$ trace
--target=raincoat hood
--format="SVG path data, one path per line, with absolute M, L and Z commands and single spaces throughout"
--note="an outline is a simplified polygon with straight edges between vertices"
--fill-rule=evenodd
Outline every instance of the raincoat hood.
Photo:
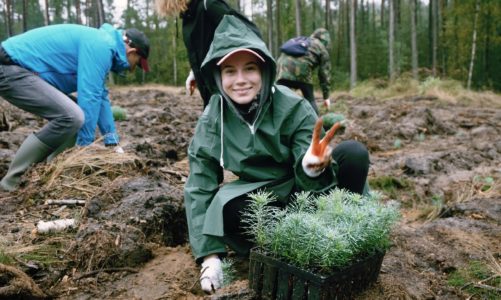
M 220 92 L 229 103 L 231 103 L 230 98 L 223 92 L 221 81 L 220 68 L 216 65 L 219 60 L 227 54 L 240 48 L 250 49 L 258 53 L 265 61 L 261 66 L 262 78 L 262 85 L 259 102 L 261 108 L 269 97 L 271 88 L 275 80 L 276 72 L 276 63 L 263 40 L 258 37 L 248 26 L 235 16 L 229 15 L 225 15 L 216 29 L 213 41 L 209 50 L 202 64 L 202 74 L 216 85 Z
M 123 41 L 123 31 L 115 29 L 113 26 L 105 22 L 99 29 L 105 32 L 109 37 L 109 43 L 115 46 L 111 48 L 114 49 L 112 61 L 111 71 L 112 71 L 118 74 L 121 74 L 129 68 L 129 64 L 127 59 L 126 52 L 125 44 Z
M 331 43 L 331 40 L 329 32 L 324 28 L 318 28 L 312 33 L 311 37 L 320 40 L 322 43 L 328 49 Z

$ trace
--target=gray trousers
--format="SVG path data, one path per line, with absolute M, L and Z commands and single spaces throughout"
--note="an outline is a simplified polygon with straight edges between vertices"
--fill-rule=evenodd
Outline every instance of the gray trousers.
M 80 107 L 66 95 L 33 73 L 17 65 L 0 65 L 0 96 L 15 106 L 23 110 L 34 114 L 47 120 L 49 122 L 34 134 L 42 142 L 54 150 L 60 146 L 64 141 L 73 137 L 78 131 L 84 123 L 84 114 Z

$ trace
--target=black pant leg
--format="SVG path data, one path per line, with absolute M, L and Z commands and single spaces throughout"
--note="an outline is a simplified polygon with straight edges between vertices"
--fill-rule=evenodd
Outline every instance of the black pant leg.
M 333 151 L 332 156 L 338 164 L 339 168 L 336 175 L 338 180 L 338 187 L 345 189 L 354 193 L 362 194 L 367 178 L 370 163 L 368 149 L 361 143 L 354 140 L 348 140 L 340 143 Z

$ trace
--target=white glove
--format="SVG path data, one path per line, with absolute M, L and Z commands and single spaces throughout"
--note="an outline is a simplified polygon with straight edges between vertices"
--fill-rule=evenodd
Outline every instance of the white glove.
M 123 148 L 119 146 L 116 146 L 114 149 L 115 152 L 121 154 L 125 153 L 124 152 Z
M 329 98 L 325 99 L 323 102 L 324 106 L 328 109 L 330 108 L 331 103 Z
M 185 86 L 187 95 L 192 95 L 195 89 L 196 85 L 195 77 L 193 72 L 191 69 L 190 72 L 186 80 Z
M 212 293 L 216 290 L 220 288 L 223 281 L 222 265 L 221 261 L 217 255 L 211 255 L 204 258 L 204 262 L 202 264 L 201 274 L 200 281 L 202 290 L 208 293 Z
M 331 156 L 333 149 L 331 142 L 337 129 L 341 126 L 339 123 L 334 124 L 324 137 L 320 141 L 320 134 L 322 127 L 323 120 L 318 118 L 313 132 L 312 141 L 309 147 L 302 160 L 302 166 L 305 173 L 310 177 L 314 178 L 319 176 L 331 162 Z
M 331 146 L 327 146 L 325 151 L 323 155 L 324 157 L 317 156 L 312 153 L 312 147 L 311 144 L 303 158 L 302 162 L 302 166 L 304 171 L 309 177 L 313 178 L 317 177 L 324 171 L 327 166 L 326 161 L 330 161 L 330 155 L 333 149 Z

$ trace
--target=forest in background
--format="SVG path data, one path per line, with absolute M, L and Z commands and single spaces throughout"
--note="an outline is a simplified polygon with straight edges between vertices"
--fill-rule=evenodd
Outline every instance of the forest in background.
M 256 23 L 273 54 L 277 57 L 279 45 L 295 35 L 310 35 L 317 27 L 324 27 L 329 30 L 333 42 L 330 48 L 332 63 L 332 84 L 335 90 L 351 89 L 363 80 L 376 80 L 382 84 L 404 77 L 422 80 L 429 77 L 453 79 L 472 89 L 501 91 L 501 9 L 501 2 L 497 0 L 341 0 L 226 0 L 230 5 L 241 11 Z M 170 85 L 182 85 L 189 71 L 189 65 L 182 37 L 182 20 L 177 17 L 159 18 L 154 9 L 154 0 L 127 0 L 127 7 L 120 16 L 114 15 L 116 4 L 114 0 L 2 0 L 0 8 L 0 41 L 30 29 L 50 24 L 75 23 L 98 27 L 105 21 L 124 28 L 135 27 L 145 32 L 150 39 L 151 44 L 150 59 L 151 73 L 136 72 L 124 78 L 113 77 L 116 84 L 158 83 Z

